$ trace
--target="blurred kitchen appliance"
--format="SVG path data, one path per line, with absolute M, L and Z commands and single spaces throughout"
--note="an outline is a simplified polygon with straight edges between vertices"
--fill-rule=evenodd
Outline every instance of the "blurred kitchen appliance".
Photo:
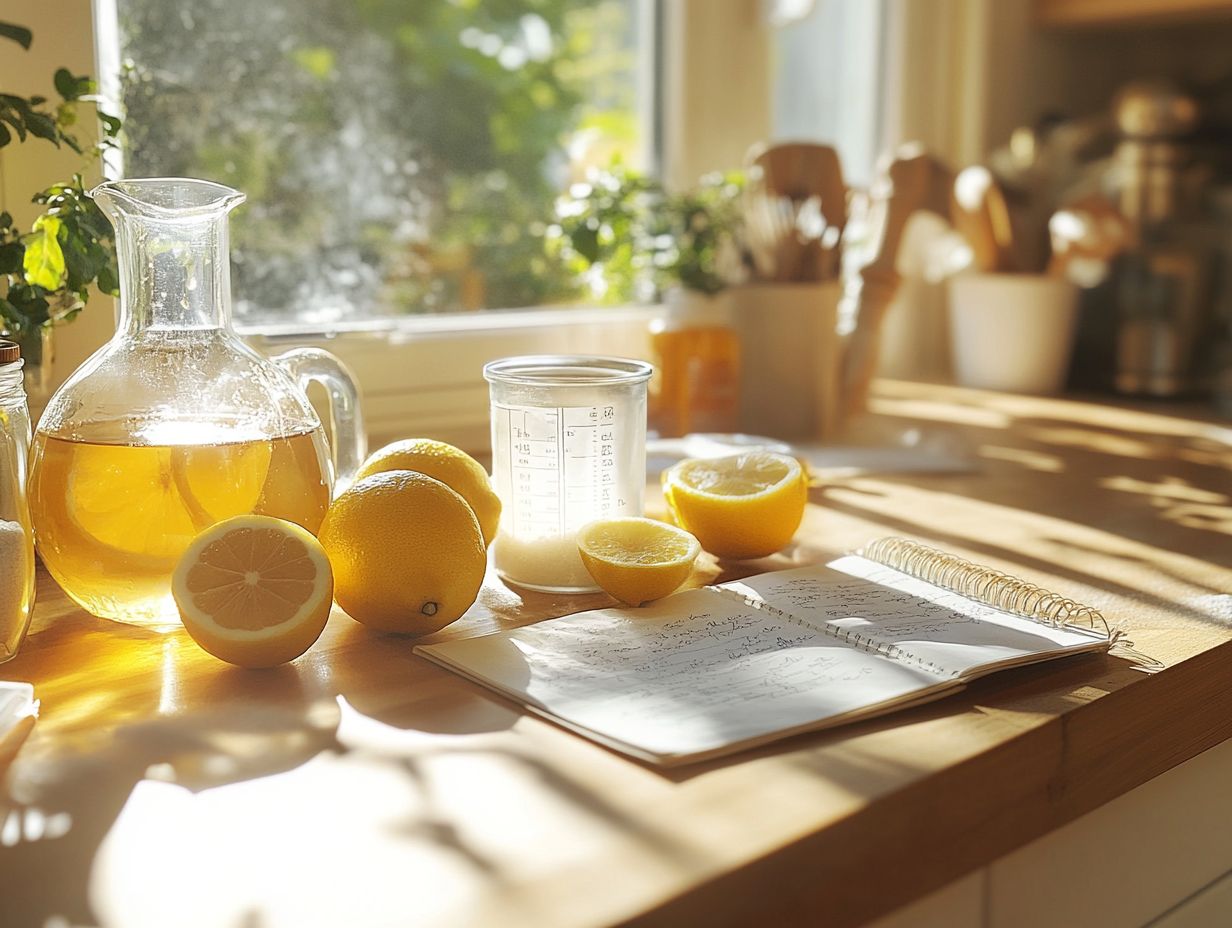
M 1122 136 L 1112 160 L 1112 185 L 1120 212 L 1129 223 L 1131 245 L 1116 261 L 1113 288 L 1117 309 L 1115 388 L 1121 393 L 1169 397 L 1203 389 L 1205 352 L 1213 323 L 1212 275 L 1214 264 L 1214 242 L 1210 224 L 1201 217 L 1200 193 L 1211 172 L 1196 156 L 1190 138 L 1198 126 L 1200 112 L 1196 100 L 1164 81 L 1137 81 L 1123 87 L 1114 102 L 1114 116 Z

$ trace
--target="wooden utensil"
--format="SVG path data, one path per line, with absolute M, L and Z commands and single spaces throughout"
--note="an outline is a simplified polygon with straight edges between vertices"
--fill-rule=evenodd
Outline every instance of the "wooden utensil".
M 767 281 L 781 281 L 790 280 L 797 264 L 800 249 L 795 208 L 790 200 L 768 194 L 754 179 L 745 190 L 743 204 L 746 237 L 758 276 Z
M 972 249 L 975 269 L 985 272 L 1011 272 L 1019 269 L 1009 209 L 1004 192 L 989 170 L 980 164 L 965 168 L 954 179 L 951 209 L 951 221 L 955 228 L 968 242 Z
M 785 201 L 793 205 L 795 212 L 793 242 L 780 242 L 774 247 L 790 253 L 790 259 L 776 261 L 776 273 L 771 279 L 809 281 L 831 279 L 837 275 L 842 236 L 847 220 L 847 190 L 837 152 L 830 146 L 812 143 L 782 143 L 770 146 L 757 145 L 745 156 L 751 177 L 750 189 L 753 197 L 762 196 Z M 818 227 L 811 216 L 802 213 L 816 208 L 825 224 Z M 769 265 L 767 249 L 762 246 L 762 263 Z M 758 264 L 758 245 L 753 245 L 754 261 Z
M 1049 276 L 1063 277 L 1082 287 L 1095 287 L 1106 278 L 1111 261 L 1131 244 L 1133 230 L 1127 218 L 1107 199 L 1094 195 L 1081 198 L 1056 211 L 1049 220 L 1048 226 L 1052 252 L 1048 267 Z
M 953 174 L 917 143 L 910 143 L 898 149 L 872 190 L 874 208 L 880 219 L 880 238 L 875 257 L 861 271 L 862 283 L 855 324 L 844 353 L 843 374 L 844 413 L 848 416 L 864 407 L 876 363 L 880 327 L 886 310 L 895 296 L 900 280 L 895 264 L 904 229 L 909 218 L 919 209 L 929 210 L 948 220 Z

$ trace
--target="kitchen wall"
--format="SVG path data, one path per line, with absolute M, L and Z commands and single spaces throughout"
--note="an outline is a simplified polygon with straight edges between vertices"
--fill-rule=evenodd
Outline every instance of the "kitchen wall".
M 1072 116 L 1106 109 L 1117 88 L 1135 77 L 1168 76 L 1199 87 L 1232 82 L 1232 59 L 1227 52 L 1232 43 L 1232 12 L 1210 20 L 1166 26 L 1144 24 L 1066 29 L 1042 29 L 1034 23 L 1034 0 L 970 0 L 986 17 L 982 62 L 984 89 L 983 111 L 972 116 L 981 123 L 977 145 L 985 151 L 1005 142 L 1013 128 L 1051 112 Z M 923 0 L 926 6 L 939 0 Z

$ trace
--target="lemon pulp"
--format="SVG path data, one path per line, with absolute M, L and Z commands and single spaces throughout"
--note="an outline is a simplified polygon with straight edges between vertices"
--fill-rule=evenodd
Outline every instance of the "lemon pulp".
M 679 525 L 696 536 L 704 549 L 720 557 L 740 559 L 764 557 L 788 545 L 802 521 L 807 499 L 807 475 L 799 462 L 791 456 L 767 451 L 752 451 L 717 459 L 685 459 L 665 471 L 662 480 L 665 497 L 674 519 Z
M 271 667 L 301 656 L 317 639 L 326 625 L 332 603 L 333 579 L 330 563 L 318 541 L 302 527 L 276 518 L 247 515 L 224 520 L 198 535 L 181 557 L 172 578 L 172 593 L 188 633 L 203 649 L 222 660 L 246 667 Z
M 649 519 L 630 517 L 595 521 L 584 526 L 577 533 L 578 549 L 584 564 L 596 583 L 612 596 L 631 605 L 637 605 L 669 595 L 688 578 L 701 548 L 696 538 L 682 529 Z

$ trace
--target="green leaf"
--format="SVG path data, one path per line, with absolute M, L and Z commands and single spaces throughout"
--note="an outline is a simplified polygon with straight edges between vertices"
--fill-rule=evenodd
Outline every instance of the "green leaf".
M 83 210 L 79 218 L 79 222 L 84 232 L 95 240 L 110 239 L 113 233 L 110 223 L 93 202 L 88 200 L 88 204 L 83 204 Z
M 112 137 L 116 136 L 119 132 L 122 124 L 119 118 L 101 111 L 97 111 L 97 116 L 102 125 L 107 136 Z
M 6 211 L 0 211 L 0 231 L 7 230 L 12 226 L 12 217 L 10 213 Z
M 600 259 L 599 228 L 592 228 L 584 223 L 570 232 L 571 243 L 579 255 L 586 259 L 588 263 L 595 263 Z
M 0 337 L 11 338 L 18 338 L 37 327 L 31 323 L 22 307 L 8 299 L 0 298 Z
M 17 133 L 20 141 L 25 142 L 27 135 L 27 129 L 25 121 L 20 115 L 10 110 L 0 110 L 0 121 L 7 122 Z
M 32 32 L 27 28 L 10 23 L 4 22 L 0 22 L 0 37 L 8 38 L 20 44 L 23 48 L 28 50 L 32 41 Z
M 14 241 L 0 245 L 0 274 L 15 274 L 21 271 L 23 266 L 24 247 L 20 241 Z
M 75 228 L 76 224 L 66 219 L 62 226 L 59 238 L 64 253 L 66 269 L 66 285 L 70 291 L 83 291 L 95 278 L 108 261 L 109 252 Z
M 36 136 L 54 142 L 58 147 L 59 143 L 59 135 L 55 122 L 43 113 L 31 112 L 26 117 L 26 126 L 30 133 Z
M 0 148 L 10 143 L 12 139 L 12 136 L 7 127 L 0 121 Z
M 50 319 L 50 305 L 40 289 L 22 284 L 11 287 L 8 296 L 9 303 L 13 308 L 18 328 L 23 331 L 30 331 Z
M 54 83 L 57 91 L 67 101 L 75 100 L 84 95 L 94 92 L 96 83 L 88 76 L 75 76 L 68 69 L 60 68 L 55 72 Z
M 26 283 L 33 287 L 37 286 L 49 291 L 58 290 L 66 272 L 64 255 L 58 237 L 61 224 L 60 220 L 52 216 L 45 215 L 39 217 L 35 222 L 32 233 L 26 237 L 26 247 L 23 263 Z
M 101 292 L 114 296 L 118 296 L 119 292 L 118 271 L 115 262 L 109 259 L 109 262 L 100 269 L 98 273 L 97 282 L 98 287 Z

